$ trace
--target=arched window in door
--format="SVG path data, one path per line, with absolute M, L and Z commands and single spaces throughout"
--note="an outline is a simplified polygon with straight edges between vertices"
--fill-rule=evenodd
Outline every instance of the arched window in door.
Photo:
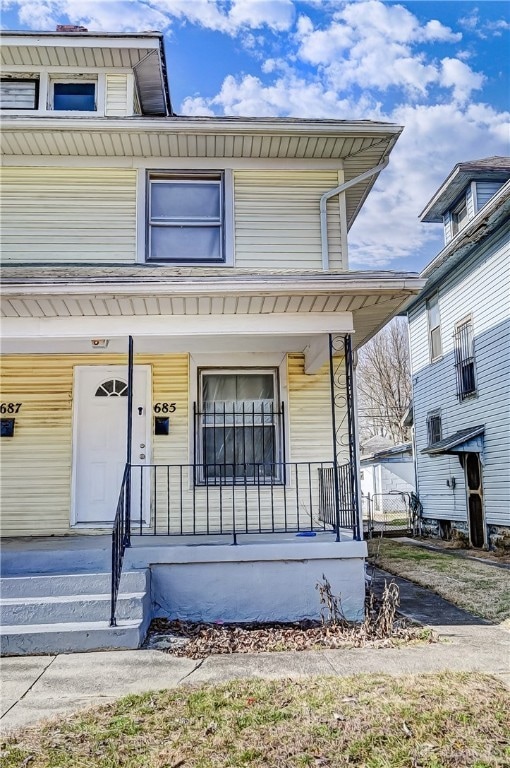
M 123 380 L 113 378 L 102 383 L 98 388 L 95 394 L 96 397 L 127 397 L 128 386 Z

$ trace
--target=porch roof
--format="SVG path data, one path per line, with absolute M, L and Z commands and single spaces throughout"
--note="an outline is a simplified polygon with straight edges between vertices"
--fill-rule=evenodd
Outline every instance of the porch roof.
M 434 455 L 452 453 L 473 452 L 479 452 L 481 449 L 479 440 L 475 442 L 475 438 L 480 437 L 484 432 L 484 426 L 480 425 L 461 430 L 427 447 L 420 452 L 424 454 Z
M 52 270 L 9 268 L 1 290 L 4 339 L 39 338 L 68 338 L 123 337 L 130 335 L 161 337 L 225 334 L 232 336 L 293 336 L 305 339 L 327 333 L 354 333 L 354 346 L 359 346 L 378 330 L 389 318 L 402 309 L 425 283 L 413 273 L 297 273 L 287 272 L 254 275 L 235 272 L 189 274 L 189 270 L 129 268 L 121 279 L 117 268 L 109 270 L 74 269 L 70 271 Z

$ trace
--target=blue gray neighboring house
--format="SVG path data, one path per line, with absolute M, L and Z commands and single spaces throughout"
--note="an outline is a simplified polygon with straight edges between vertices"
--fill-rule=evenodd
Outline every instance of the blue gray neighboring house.
M 449 537 L 454 528 L 468 535 L 471 546 L 479 548 L 490 547 L 510 526 L 510 157 L 492 157 L 457 165 L 419 216 L 423 222 L 443 222 L 446 245 L 422 272 L 428 283 L 408 309 L 413 385 L 413 412 L 417 489 L 423 509 L 423 530 Z

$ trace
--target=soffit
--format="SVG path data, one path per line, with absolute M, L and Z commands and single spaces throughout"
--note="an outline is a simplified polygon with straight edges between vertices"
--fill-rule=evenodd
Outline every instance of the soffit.
M 142 291 L 126 295 L 107 294 L 103 293 L 80 295 L 53 295 L 43 290 L 28 296 L 24 294 L 3 296 L 0 307 L 2 317 L 17 318 L 35 318 L 80 317 L 85 319 L 92 317 L 190 316 L 239 315 L 267 315 L 275 313 L 301 313 L 305 315 L 341 312 L 353 312 L 355 332 L 354 343 L 357 347 L 387 321 L 415 292 L 407 290 L 379 293 L 265 295 L 198 295 L 176 296 L 171 290 L 165 295 L 145 295 Z M 136 321 L 133 325 L 133 334 L 136 335 Z
M 3 67 L 29 66 L 40 67 L 61 67 L 65 66 L 87 68 L 91 67 L 104 68 L 132 68 L 154 50 L 154 46 L 144 46 L 142 40 L 140 46 L 132 47 L 109 47 L 104 42 L 96 47 L 86 47 L 75 44 L 67 46 L 57 45 L 23 45 L 1 44 L 1 62 Z

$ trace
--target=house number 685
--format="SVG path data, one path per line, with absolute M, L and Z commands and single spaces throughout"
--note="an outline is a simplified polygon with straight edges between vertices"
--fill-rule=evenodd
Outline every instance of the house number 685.
M 156 414 L 162 413 L 164 414 L 168 413 L 172 413 L 176 411 L 176 403 L 161 402 L 155 404 L 153 409 Z

